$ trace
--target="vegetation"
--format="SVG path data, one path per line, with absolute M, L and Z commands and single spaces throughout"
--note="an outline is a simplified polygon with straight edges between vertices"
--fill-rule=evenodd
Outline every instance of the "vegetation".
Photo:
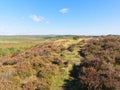
M 108 36 L 104 37 L 101 37 L 96 39 L 92 39 L 88 41 L 86 45 L 83 47 L 82 48 L 82 53 L 85 55 L 81 61 L 82 62 L 78 65 L 74 65 L 73 70 L 71 72 L 71 77 L 74 78 L 70 81 L 69 79 L 65 89 L 68 90 L 66 89 L 71 90 L 120 90 L 120 62 L 119 64 L 120 57 L 119 59 L 120 51 L 120 37 Z M 81 56 L 81 53 L 80 54 Z
M 40 41 L 35 41 L 38 43 L 35 43 L 33 39 L 31 40 L 32 39 L 28 40 L 27 38 L 27 43 L 22 41 L 12 44 L 12 45 L 5 48 L 8 49 L 9 47 L 13 48 L 15 45 L 15 49 L 18 49 L 16 48 L 19 42 L 21 48 L 22 45 L 26 47 L 24 50 L 16 51 L 18 52 L 14 51 L 10 54 L 6 54 L 5 56 L 0 58 L 0 81 L 1 79 L 0 84 L 1 82 L 0 89 L 3 90 L 59 90 L 62 86 L 64 84 L 64 80 L 67 78 L 68 78 L 69 73 L 69 69 L 71 69 L 71 64 L 69 64 L 76 55 L 76 53 L 73 53 L 77 51 L 77 50 L 70 53 L 69 52 L 68 47 L 71 46 L 71 45 L 79 42 L 79 40 L 74 40 L 71 38 L 66 37 L 61 39 L 52 38 L 48 40 L 43 38 L 43 41 L 41 38 L 37 38 L 37 39 L 41 39 Z M 28 48 L 27 44 L 31 44 L 28 42 L 34 42 L 33 45 L 32 47 L 32 45 Z M 71 53 L 72 57 L 71 60 L 70 58 L 69 60 L 68 55 L 70 56 Z M 5 42 L 1 44 L 7 44 L 9 43 Z M 77 55 L 76 59 L 79 60 L 79 58 Z M 13 40 L 13 42 L 17 41 L 18 40 Z M 62 56 L 63 53 L 66 56 Z M 7 52 L 9 51 L 4 50 Z
M 89 37 L 68 36 L 62 37 L 64 36 L 54 36 L 47 38 L 48 37 L 31 36 L 33 37 L 27 36 L 21 37 L 16 36 L 12 37 L 8 36 L 9 37 L 0 37 L 1 54 L 0 63 L 0 90 L 120 90 L 120 45 L 120 37 L 118 36 L 109 36 L 93 37 L 87 38 Z

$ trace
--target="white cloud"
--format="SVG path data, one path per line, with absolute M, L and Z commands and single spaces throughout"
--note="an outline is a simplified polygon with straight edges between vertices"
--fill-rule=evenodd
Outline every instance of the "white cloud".
M 44 18 L 42 16 L 32 15 L 30 17 L 33 21 L 38 22 L 44 21 L 43 20 Z
M 68 8 L 62 8 L 64 9 L 60 9 L 59 12 L 63 14 L 67 13 L 69 10 Z
M 49 24 L 49 21 L 46 21 L 45 24 Z

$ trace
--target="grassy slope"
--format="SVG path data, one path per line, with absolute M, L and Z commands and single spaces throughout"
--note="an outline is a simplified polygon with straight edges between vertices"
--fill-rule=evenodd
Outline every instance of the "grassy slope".
M 35 45 L 42 42 L 43 44 L 38 45 L 32 48 L 13 55 L 7 56 L 9 57 L 4 57 L 0 59 L 1 62 L 0 67 L 0 78 L 1 78 L 4 80 L 0 81 L 0 83 L 4 81 L 5 83 L 0 85 L 0 89 L 3 90 L 5 89 L 6 86 L 6 90 L 19 90 L 23 89 L 22 90 L 31 88 L 31 90 L 33 90 L 36 88 L 39 90 L 43 89 L 41 90 L 60 90 L 60 87 L 64 84 L 64 80 L 66 80 L 69 76 L 69 71 L 71 70 L 72 66 L 75 62 L 73 61 L 80 61 L 80 59 L 78 55 L 77 54 L 78 49 L 79 51 L 79 46 L 84 44 L 83 43 L 77 45 L 77 43 L 82 40 L 80 40 L 64 39 L 60 39 L 52 42 L 48 40 L 46 41 L 41 40 L 37 38 L 38 39 L 34 38 L 35 39 L 25 38 L 24 40 L 20 40 L 17 36 L 17 38 L 13 40 L 13 38 L 5 39 L 2 38 L 1 43 L 3 39 L 3 43 L 4 41 L 3 48 L 5 48 L 14 47 L 15 44 L 15 48 L 16 50 L 17 45 L 21 48 L 22 46 L 26 48 L 24 50 L 28 48 L 29 46 L 26 45 L 30 45 L 30 47 L 33 45 Z M 70 62 L 66 68 L 62 62 L 60 65 L 55 65 L 51 63 L 51 62 L 55 60 L 56 57 L 60 57 L 63 61 L 63 62 L 68 61 Z M 73 45 L 76 45 L 73 47 L 73 51 L 71 53 L 67 48 Z M 9 42 L 6 41 L 10 41 L 11 45 L 7 45 Z M 30 43 L 30 42 L 34 42 L 31 46 Z M 66 49 L 62 50 L 60 49 L 64 48 Z M 43 43 L 43 42 L 47 42 L 48 43 Z M 34 82 L 35 84 L 35 85 L 33 84 Z M 20 47 L 19 45 L 20 43 Z M 22 44 L 21 43 L 22 41 Z M 40 72 L 42 73 L 39 73 Z

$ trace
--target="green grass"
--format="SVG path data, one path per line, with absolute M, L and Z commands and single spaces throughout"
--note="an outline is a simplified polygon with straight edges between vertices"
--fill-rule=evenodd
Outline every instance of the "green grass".
M 64 61 L 70 61 L 68 65 L 68 67 L 61 67 L 63 66 L 60 67 L 61 73 L 60 75 L 57 75 L 53 81 L 52 86 L 51 85 L 52 89 L 53 90 L 62 90 L 59 88 L 62 88 L 63 84 L 64 86 L 66 82 L 64 81 L 67 80 L 69 77 L 70 72 L 72 69 L 72 65 L 73 67 L 74 63 L 80 61 L 80 58 L 77 51 L 79 50 L 79 47 L 75 48 L 72 52 L 69 52 L 66 48 L 66 50 L 60 53 L 59 54 L 59 55 L 62 59 Z M 69 42 L 65 43 L 64 47 L 65 46 L 67 49 L 70 45 L 75 44 L 76 44 L 80 41 L 78 40 L 74 40 L 70 39 Z
M 69 66 L 65 68 L 61 68 L 61 74 L 56 76 L 55 79 L 54 78 L 51 88 L 52 86 L 52 90 L 60 90 L 61 87 L 62 89 L 62 87 L 65 83 L 65 79 L 66 81 L 69 77 L 70 71 L 72 68 L 72 64 L 69 64 Z
M 45 42 L 51 41 L 53 39 L 45 39 L 40 37 L 30 36 L 0 36 L 0 57 L 10 55 L 15 52 L 17 52 L 25 50 L 30 48 L 38 44 Z

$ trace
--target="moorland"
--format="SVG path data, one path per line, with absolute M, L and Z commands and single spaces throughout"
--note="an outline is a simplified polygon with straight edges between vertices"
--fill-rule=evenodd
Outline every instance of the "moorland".
M 51 35 L 49 36 L 0 36 L 0 90 L 120 90 L 120 36 L 114 36 L 110 35 L 106 36 L 74 36 L 70 35 L 62 36 Z

